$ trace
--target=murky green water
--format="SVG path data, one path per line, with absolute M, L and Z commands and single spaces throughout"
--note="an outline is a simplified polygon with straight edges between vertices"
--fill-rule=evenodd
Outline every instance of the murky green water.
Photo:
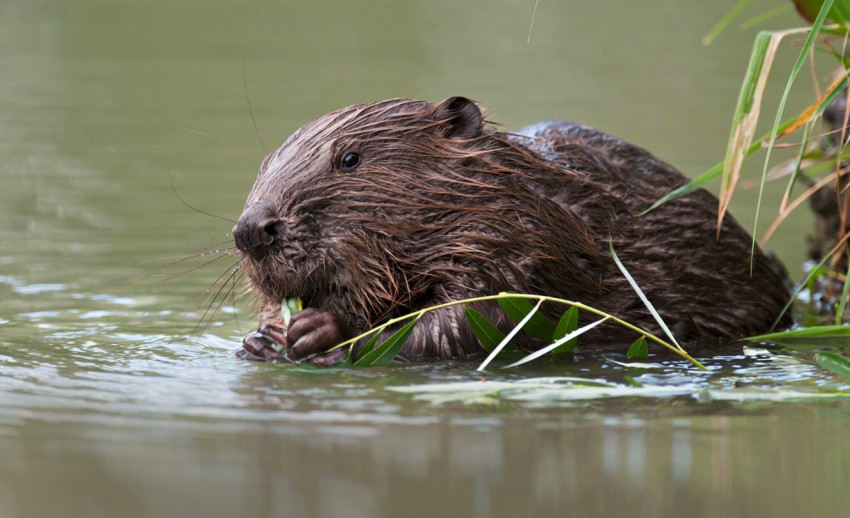
M 183 265 L 140 279 L 174 256 L 227 240 L 231 224 L 184 207 L 171 188 L 196 208 L 225 217 L 237 217 L 265 150 L 253 130 L 244 92 L 246 84 L 264 145 L 271 149 L 304 122 L 349 103 L 402 95 L 436 100 L 452 95 L 468 95 L 491 107 L 491 116 L 510 127 L 559 116 L 588 123 L 637 142 L 694 175 L 722 157 L 731 114 L 753 35 L 731 32 L 708 50 L 698 41 L 728 6 L 644 2 L 629 6 L 540 1 L 531 46 L 525 43 L 534 2 L 291 2 L 7 0 L 0 7 L 0 421 L 0 517 L 85 516 L 477 516 L 633 515 L 644 516 L 842 516 L 850 505 L 850 448 L 847 443 L 850 408 L 846 402 L 721 402 L 689 395 L 580 401 L 504 399 L 492 404 L 434 404 L 391 387 L 479 380 L 471 365 L 456 364 L 350 370 L 314 370 L 236 361 L 231 354 L 255 323 L 248 307 L 229 307 L 196 337 L 207 288 L 227 268 L 227 262 L 172 278 Z M 699 390 L 743 386 L 769 390 L 848 387 L 812 365 L 810 352 L 793 353 L 792 359 L 745 358 L 738 351 L 709 361 L 710 373 L 685 372 L 677 362 L 657 371 L 627 373 L 644 383 Z M 612 364 L 587 361 L 563 366 L 542 365 L 518 374 L 487 374 L 490 380 L 510 381 L 532 376 L 579 376 L 623 382 L 626 371 Z M 795 272 L 802 260 L 806 217 L 788 223 L 773 246 Z M 749 222 L 753 203 L 742 196 L 732 210 Z M 798 24 L 790 14 L 775 26 Z M 787 70 L 791 52 L 777 64 Z

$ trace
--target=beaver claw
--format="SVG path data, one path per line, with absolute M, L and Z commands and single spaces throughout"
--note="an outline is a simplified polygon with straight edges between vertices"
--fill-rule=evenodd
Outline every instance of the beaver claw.
M 257 331 L 245 337 L 242 342 L 243 348 L 236 352 L 237 358 L 259 361 L 268 361 L 287 360 L 286 355 L 286 337 L 283 330 L 280 326 L 266 324 L 259 327 Z
M 330 348 L 344 341 L 348 335 L 346 327 L 334 313 L 314 308 L 306 308 L 293 316 L 286 333 L 281 326 L 270 324 L 262 324 L 257 331 L 245 337 L 242 343 L 243 347 L 236 354 L 237 358 L 258 361 L 274 361 L 295 362 L 304 359 L 321 366 L 330 366 L 340 361 L 345 355 L 345 349 L 339 349 L 325 353 Z

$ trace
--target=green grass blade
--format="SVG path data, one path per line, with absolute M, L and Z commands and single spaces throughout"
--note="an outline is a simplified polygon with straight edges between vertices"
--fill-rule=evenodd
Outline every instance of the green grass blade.
M 818 365 L 823 368 L 829 371 L 842 376 L 850 380 L 850 359 L 836 353 L 826 352 L 816 353 L 815 359 Z
M 765 159 L 758 192 L 752 235 L 750 270 L 751 274 L 755 253 L 757 229 L 763 195 L 771 153 L 780 130 L 779 128 L 782 120 L 782 116 L 792 86 L 799 72 L 802 68 L 831 7 L 834 0 L 825 0 L 817 17 L 811 28 L 788 78 L 785 89 L 776 113 L 768 147 L 767 147 Z M 773 35 L 771 40 L 775 39 L 779 35 Z
M 723 174 L 725 162 L 720 162 L 693 179 L 688 183 L 673 190 L 655 202 L 641 213 L 641 216 L 673 200 L 691 193 L 705 186 Z M 848 82 L 846 77 L 841 86 L 835 88 L 823 99 L 809 116 L 813 120 L 817 119 L 834 100 L 846 90 Z M 772 131 L 764 134 L 757 139 L 756 143 L 751 145 L 746 151 L 744 158 L 748 158 L 763 148 L 762 142 L 769 139 L 773 133 Z M 787 129 L 792 127 L 806 113 L 804 112 L 797 116 L 783 122 L 778 130 L 781 135 Z
M 520 321 L 488 356 L 477 369 L 477 371 L 483 371 L 486 367 L 507 345 L 513 338 L 533 317 L 544 301 L 541 298 L 534 307 Z M 505 299 L 499 299 L 500 304 Z
M 828 326 L 818 326 L 802 329 L 797 329 L 780 332 L 764 334 L 745 338 L 745 341 L 775 343 L 791 343 L 814 339 L 820 340 L 831 339 L 839 339 L 850 338 L 850 326 L 846 325 L 830 325 Z
M 751 145 L 760 111 L 761 103 L 768 75 L 771 68 L 778 44 L 775 32 L 762 31 L 756 37 L 745 77 L 740 90 L 739 97 L 733 117 L 733 121 L 725 157 L 720 193 L 720 204 L 718 214 L 718 228 L 727 209 L 738 180 L 746 151 Z
M 518 361 L 506 366 L 505 368 L 510 368 L 522 365 L 538 358 L 556 349 L 569 341 L 574 339 L 605 321 L 610 317 L 605 317 L 582 327 L 570 333 L 546 347 L 532 353 Z
M 627 357 L 629 360 L 638 359 L 648 359 L 648 348 L 647 343 L 645 337 L 641 336 L 631 345 L 627 353 Z
M 814 118 L 810 122 L 805 125 L 800 151 L 795 162 L 795 166 L 789 178 L 783 198 L 783 210 L 792 194 L 797 181 L 801 173 L 801 166 L 805 156 L 806 156 L 806 149 L 811 130 L 815 123 Z
M 640 214 L 643 215 L 654 210 L 668 202 L 691 193 L 705 186 L 722 174 L 724 163 L 720 162 L 711 168 L 685 184 L 671 191 L 655 202 Z M 751 147 L 753 153 L 761 147 L 757 145 Z
M 843 287 L 840 301 L 838 307 L 836 311 L 836 325 L 842 324 L 844 312 L 845 313 L 848 294 L 850 294 L 850 262 L 848 262 L 848 269 L 845 274 L 845 281 Z
M 535 337 L 545 341 L 552 341 L 556 327 L 547 317 L 539 313 L 534 312 L 524 328 L 528 333 Z M 498 303 L 509 317 L 515 322 L 521 322 L 532 310 L 532 305 L 527 299 L 519 298 L 509 298 L 499 298 Z
M 792 4 L 788 3 L 755 16 L 743 22 L 739 26 L 739 30 L 746 30 L 754 27 L 766 21 L 781 15 L 791 10 Z
M 740 0 L 711 30 L 702 40 L 703 45 L 707 46 L 711 44 L 717 36 L 727 28 L 736 18 L 740 16 L 749 4 L 750 4 L 751 0 Z
M 472 330 L 482 347 L 486 352 L 491 353 L 506 336 L 485 317 L 481 313 L 474 309 L 470 308 L 465 308 L 465 314 Z
M 850 238 L 850 234 L 847 234 L 826 254 L 817 265 L 810 269 L 809 273 L 802 283 L 799 283 L 792 293 L 791 296 L 772 324 L 771 329 L 775 328 L 782 317 L 790 308 L 799 295 L 805 287 L 811 287 L 811 283 L 827 262 L 846 242 Z
M 368 366 L 374 366 L 386 364 L 393 360 L 400 350 L 411 333 L 419 319 L 414 319 L 397 331 L 383 342 L 380 346 L 376 347 L 362 356 L 353 364 L 357 367 Z
M 560 319 L 553 337 L 556 340 L 560 340 L 568 334 L 574 332 L 578 327 L 578 309 L 574 306 L 567 309 Z M 559 347 L 553 350 L 553 355 L 558 355 L 571 353 L 577 345 L 577 337 L 565 342 Z
M 719 162 L 687 183 L 673 190 L 655 202 L 640 214 L 644 215 L 673 200 L 691 193 L 705 186 L 722 175 L 725 162 Z M 758 139 L 756 143 L 746 150 L 745 159 L 762 149 L 762 141 L 768 139 L 771 133 L 766 133 Z M 829 98 L 827 102 L 822 103 L 819 109 L 818 116 L 837 96 L 837 94 Z M 797 118 L 784 122 L 780 129 L 782 131 L 791 126 Z
M 681 346 L 677 341 L 661 317 L 632 277 L 618 257 L 613 247 L 613 243 L 609 240 L 609 250 L 616 264 L 640 299 L 673 344 L 681 350 L 683 350 Z

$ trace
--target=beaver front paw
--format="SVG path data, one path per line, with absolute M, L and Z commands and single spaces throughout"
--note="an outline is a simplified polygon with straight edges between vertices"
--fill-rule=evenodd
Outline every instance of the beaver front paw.
M 297 360 L 313 356 L 312 362 L 319 365 L 330 365 L 342 359 L 345 353 L 345 349 L 338 349 L 325 354 L 321 354 L 336 345 L 346 340 L 349 336 L 349 329 L 336 314 L 327 311 L 309 307 L 293 315 L 287 331 L 287 336 L 289 344 L 288 355 L 290 359 Z
M 319 366 L 330 366 L 342 360 L 347 350 L 343 348 L 328 352 L 324 352 L 347 339 L 349 334 L 347 326 L 333 313 L 315 308 L 307 308 L 293 315 L 286 333 L 280 325 L 270 324 L 262 324 L 257 331 L 243 338 L 242 348 L 236 354 L 237 358 L 258 361 L 274 361 L 295 362 L 305 359 Z
M 264 324 L 259 327 L 257 331 L 245 337 L 242 342 L 243 348 L 236 352 L 237 358 L 258 361 L 268 361 L 287 360 L 286 355 L 286 345 L 287 341 L 284 331 L 280 326 L 268 324 Z

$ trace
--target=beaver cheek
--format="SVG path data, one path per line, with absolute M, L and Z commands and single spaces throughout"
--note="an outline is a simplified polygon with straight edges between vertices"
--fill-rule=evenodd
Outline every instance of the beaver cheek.
M 287 331 L 287 340 L 289 344 L 288 356 L 292 359 L 298 360 L 314 355 L 322 353 L 345 340 L 348 334 L 347 328 L 335 314 L 324 310 L 309 307 L 293 315 Z

